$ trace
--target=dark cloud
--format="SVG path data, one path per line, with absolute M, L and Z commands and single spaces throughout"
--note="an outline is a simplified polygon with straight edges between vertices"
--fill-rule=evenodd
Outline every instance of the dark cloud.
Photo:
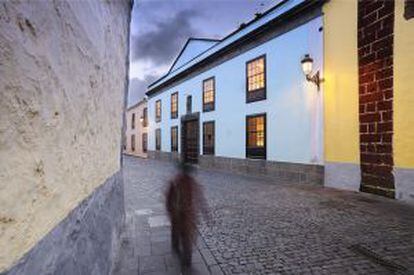
M 140 73 L 139 77 L 145 79 L 131 78 L 128 101 L 129 106 L 142 99 L 148 86 L 163 75 L 162 70 L 168 67 L 173 61 L 189 37 L 201 37 L 220 38 L 235 30 L 239 24 L 253 18 L 255 12 L 263 9 L 263 4 L 273 5 L 281 0 L 229 0 L 223 1 L 201 0 L 135 0 L 131 24 L 131 41 L 130 62 L 134 65 L 135 71 L 131 77 L 136 77 Z
M 156 75 L 146 75 L 143 81 L 137 78 L 134 78 L 130 79 L 129 83 L 128 100 L 128 106 L 131 106 L 144 98 L 146 90 L 147 90 L 147 86 L 160 77 Z
M 151 61 L 155 66 L 170 64 L 185 42 L 189 37 L 198 35 L 202 32 L 194 28 L 191 22 L 193 19 L 201 16 L 200 12 L 193 9 L 180 10 L 172 17 L 168 18 L 164 21 L 157 21 L 153 30 L 147 32 L 143 32 L 138 35 L 132 37 L 132 46 L 131 55 L 132 61 L 139 60 Z

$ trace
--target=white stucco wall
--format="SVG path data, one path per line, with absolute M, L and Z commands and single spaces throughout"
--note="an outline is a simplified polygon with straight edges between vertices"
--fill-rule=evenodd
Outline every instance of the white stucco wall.
M 143 124 L 140 119 L 143 117 L 143 112 L 147 105 L 147 101 L 142 101 L 135 105 L 129 108 L 126 112 L 126 124 L 125 135 L 126 139 L 125 141 L 126 149 L 124 149 L 124 153 L 141 157 L 146 157 L 147 153 L 143 152 L 142 137 L 143 133 L 147 133 L 147 127 L 143 127 Z M 135 135 L 135 151 L 132 151 L 132 140 L 131 142 L 132 135 Z M 132 114 L 135 114 L 135 126 L 136 127 L 132 128 Z
M 126 88 L 130 1 L 93 1 L 24 1 L 2 2 L 0 8 L 0 197 L 0 271 L 12 265 L 63 219 L 84 199 L 109 177 L 120 169 L 121 134 L 124 96 Z
M 163 92 L 149 98 L 148 104 L 149 126 L 149 138 L 148 142 L 149 150 L 155 150 L 155 128 L 161 128 L 162 140 L 161 151 L 170 151 L 170 127 L 180 124 L 180 119 L 170 119 L 170 97 L 173 92 L 179 91 L 179 117 L 186 113 L 186 95 L 192 95 L 193 107 L 193 112 L 200 112 L 200 128 L 204 121 L 215 120 L 216 130 L 216 138 L 215 151 L 217 156 L 240 158 L 245 158 L 245 121 L 246 115 L 267 112 L 267 159 L 271 160 L 304 163 L 323 163 L 322 91 L 318 92 L 315 85 L 306 81 L 302 71 L 300 61 L 305 54 L 309 53 L 314 60 L 315 70 L 322 67 L 323 59 L 322 49 L 323 45 L 322 33 L 318 29 L 323 25 L 320 17 L 252 49 L 182 83 Z M 267 75 L 267 100 L 246 104 L 245 75 L 245 62 L 266 53 Z M 212 76 L 216 78 L 216 104 L 215 111 L 202 113 L 202 81 Z M 158 98 L 162 100 L 162 120 L 159 124 L 155 122 L 155 102 Z M 199 138 L 202 146 L 202 131 Z

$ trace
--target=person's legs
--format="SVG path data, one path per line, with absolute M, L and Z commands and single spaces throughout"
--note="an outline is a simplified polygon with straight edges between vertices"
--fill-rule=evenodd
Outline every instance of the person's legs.
M 183 248 L 182 255 L 182 264 L 186 266 L 190 266 L 192 261 L 192 248 L 193 244 L 191 234 L 192 233 L 188 234 L 190 232 L 182 232 L 181 236 L 182 248 Z
M 179 244 L 180 242 L 179 237 L 180 239 L 178 227 L 176 220 L 171 223 L 171 243 L 172 247 L 175 252 L 179 252 Z

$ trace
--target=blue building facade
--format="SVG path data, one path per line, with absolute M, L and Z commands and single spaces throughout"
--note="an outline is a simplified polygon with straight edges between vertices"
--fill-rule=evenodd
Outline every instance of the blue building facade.
M 275 7 L 220 41 L 191 39 L 185 46 L 167 75 L 158 80 L 148 88 L 148 147 L 149 157 L 168 159 L 181 159 L 207 167 L 230 170 L 243 173 L 257 173 L 270 176 L 278 176 L 292 181 L 323 182 L 323 90 L 305 79 L 300 60 L 306 55 L 310 55 L 314 61 L 314 70 L 323 71 L 323 21 L 320 1 L 289 1 L 284 4 Z

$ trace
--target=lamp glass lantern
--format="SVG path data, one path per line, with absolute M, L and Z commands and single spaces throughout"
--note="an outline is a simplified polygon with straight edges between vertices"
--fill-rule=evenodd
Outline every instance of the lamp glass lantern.
M 301 62 L 302 66 L 302 69 L 305 75 L 305 76 L 309 76 L 311 74 L 313 67 L 313 59 L 308 55 L 310 54 L 306 54 L 302 60 Z
M 306 77 L 306 80 L 313 83 L 317 86 L 318 92 L 320 89 L 320 83 L 324 80 L 320 78 L 320 74 L 318 70 L 314 75 L 311 75 L 313 70 L 313 60 L 308 53 L 307 53 L 301 61 L 302 69 Z

